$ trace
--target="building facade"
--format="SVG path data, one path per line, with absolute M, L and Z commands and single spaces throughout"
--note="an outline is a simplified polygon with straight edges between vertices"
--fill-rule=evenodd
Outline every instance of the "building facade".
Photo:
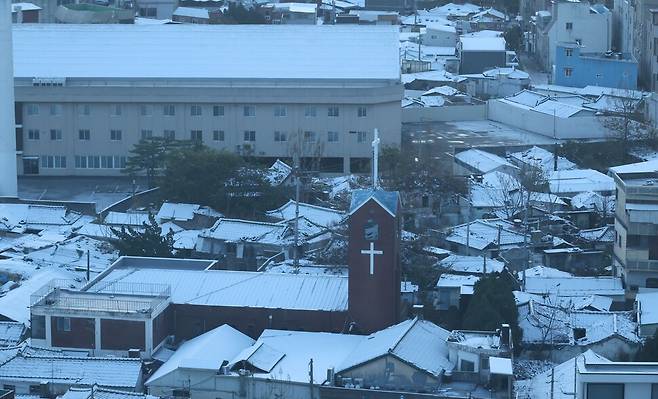
M 587 2 L 574 2 L 561 0 L 553 2 L 552 8 L 549 13 L 550 19 L 545 22 L 545 18 L 538 18 L 533 37 L 535 42 L 531 47 L 535 53 L 537 60 L 546 70 L 553 73 L 557 44 L 561 42 L 576 42 L 583 46 L 587 52 L 603 53 L 611 49 L 612 37 L 612 15 L 608 9 L 601 4 L 593 5 Z
M 556 48 L 555 67 L 555 73 L 553 77 L 553 83 L 561 86 L 584 87 L 590 85 L 635 90 L 637 86 L 638 66 L 632 55 L 628 53 L 591 53 L 581 46 L 575 43 L 559 43 Z
M 627 165 L 611 168 L 610 173 L 616 184 L 616 197 L 614 263 L 616 274 L 624 278 L 627 290 L 634 294 L 639 287 L 658 288 L 658 161 L 648 161 L 643 163 Z
M 647 90 L 655 91 L 658 86 L 658 44 L 658 0 L 615 0 L 614 4 L 616 25 L 615 37 L 619 50 L 633 55 L 638 62 L 638 75 L 640 87 Z
M 275 159 L 291 157 L 294 151 L 319 160 L 320 169 L 327 172 L 368 171 L 374 129 L 379 128 L 383 146 L 400 146 L 402 84 L 400 80 L 396 32 L 394 28 L 370 27 L 261 26 L 257 27 L 229 26 L 75 26 L 50 25 L 37 27 L 14 28 L 16 62 L 15 81 L 19 160 L 19 174 L 66 175 L 119 175 L 131 148 L 143 138 L 157 137 L 198 141 L 213 148 L 250 156 Z M 84 54 L 111 37 L 114 44 L 106 45 L 106 57 L 96 57 L 94 61 L 78 59 L 65 48 L 58 54 L 44 50 L 69 42 L 74 35 L 83 35 L 86 40 L 74 41 L 74 54 Z M 137 47 L 129 49 L 119 43 L 137 40 Z M 219 44 L 207 49 L 200 36 Z M 171 61 L 171 51 L 186 62 Z M 277 45 L 271 46 L 261 38 L 269 36 Z M 288 55 L 297 51 L 306 62 Z M 151 44 L 160 41 L 167 44 L 160 48 Z M 48 40 L 42 40 L 44 30 L 48 31 Z M 219 54 L 231 54 L 229 61 Z M 231 34 L 232 40 L 218 39 Z M 362 54 L 354 58 L 356 47 Z M 77 63 L 88 63 L 84 69 Z M 366 43 L 370 50 L 361 50 Z M 324 43 L 313 42 L 312 37 Z

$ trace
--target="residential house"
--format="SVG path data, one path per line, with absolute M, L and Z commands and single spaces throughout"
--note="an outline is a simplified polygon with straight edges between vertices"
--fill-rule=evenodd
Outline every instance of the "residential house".
M 643 337 L 652 337 L 658 330 L 658 292 L 648 289 L 650 290 L 640 290 L 635 297 L 635 310 L 637 314 L 637 320 L 639 327 L 639 334 Z
M 520 168 L 536 168 L 547 174 L 555 170 L 569 170 L 576 169 L 577 165 L 566 158 L 555 153 L 555 149 L 547 150 L 543 148 L 535 146 L 533 146 L 526 150 L 515 152 L 509 154 L 509 160 L 514 164 Z
M 591 191 L 603 195 L 611 195 L 615 190 L 615 181 L 610 177 L 593 169 L 574 169 L 570 170 L 560 170 L 552 172 L 547 176 L 550 192 L 557 195 L 565 197 L 572 197 L 580 193 Z
M 40 395 L 51 396 L 62 395 L 71 387 L 91 387 L 96 386 L 116 390 L 139 392 L 143 389 L 142 368 L 142 363 L 140 359 L 109 357 L 73 357 L 60 354 L 46 354 L 30 355 L 21 351 L 0 365 L 0 384 L 5 387 L 11 386 L 16 393 L 22 395 Z
M 554 296 L 561 297 L 575 297 L 593 295 L 603 296 L 612 299 L 618 306 L 623 308 L 625 300 L 624 289 L 620 278 L 604 276 L 600 277 L 578 277 L 574 276 L 558 277 L 554 277 L 534 276 L 526 274 L 525 281 L 525 292 L 546 297 Z
M 32 3 L 23 2 L 11 3 L 12 11 L 12 23 L 39 23 L 39 18 L 40 12 L 42 8 Z
M 612 87 L 622 89 L 635 90 L 637 86 L 638 65 L 634 57 L 629 53 L 623 53 L 608 51 L 601 53 L 592 52 L 582 45 L 575 42 L 569 43 L 560 43 L 556 45 L 554 84 L 565 86 L 584 87 L 590 85 Z
M 0 321 L 0 347 L 11 347 L 16 346 L 24 340 L 27 330 L 26 326 L 23 323 L 17 322 Z
M 320 226 L 327 227 L 331 227 L 339 224 L 345 220 L 346 214 L 341 211 L 316 205 L 301 202 L 297 205 L 296 201 L 290 199 L 288 202 L 276 209 L 266 212 L 266 215 L 278 221 L 285 221 L 294 220 L 298 211 L 299 216 L 307 219 Z
M 506 17 L 504 12 L 492 8 L 488 8 L 473 15 L 469 20 L 471 27 L 470 31 L 492 30 L 499 31 L 505 31 Z
M 516 175 L 518 168 L 504 158 L 494 154 L 474 148 L 454 154 L 453 174 L 456 176 L 467 176 L 475 174 L 479 175 L 495 171 L 506 173 L 510 175 Z
M 656 380 L 658 373 L 658 362 L 610 362 L 603 359 L 590 358 L 586 357 L 577 361 L 576 376 L 575 380 L 576 386 L 576 399 L 586 399 L 603 398 L 610 399 L 639 398 L 655 396 L 658 391 Z
M 155 216 L 157 222 L 162 226 L 171 223 L 184 229 L 201 229 L 213 226 L 217 220 L 223 216 L 222 214 L 209 207 L 198 205 L 200 204 L 174 203 L 165 201 L 160 208 Z
M 622 277 L 631 293 L 637 291 L 638 287 L 658 288 L 658 160 L 649 161 L 610 168 L 609 174 L 614 178 L 616 201 L 615 221 L 616 241 L 613 254 L 614 260 L 615 274 Z
M 459 60 L 459 74 L 470 74 L 481 73 L 496 67 L 507 67 L 507 55 L 505 38 L 499 37 L 469 37 L 461 36 L 457 45 L 457 53 Z
M 480 280 L 481 276 L 473 275 L 466 275 L 443 273 L 437 282 L 435 288 L 434 307 L 438 310 L 450 310 L 451 308 L 460 309 L 463 305 L 462 300 L 467 300 L 474 292 L 474 285 Z
M 496 98 L 509 96 L 529 88 L 530 84 L 530 77 L 528 73 L 514 67 L 500 67 L 488 70 L 478 74 L 472 74 L 460 75 L 466 79 L 466 92 L 471 95 L 481 98 Z
M 552 3 L 552 7 L 548 12 L 548 18 L 538 18 L 534 28 L 534 41 L 532 48 L 541 66 L 555 77 L 556 50 L 558 43 L 569 42 L 575 42 L 583 46 L 587 52 L 596 53 L 604 53 L 611 50 L 612 36 L 612 13 L 602 4 L 594 4 L 584 1 L 575 1 L 557 0 Z
M 522 343 L 525 352 L 529 355 L 538 356 L 556 362 L 562 362 L 590 349 L 612 359 L 622 359 L 634 356 L 643 340 L 637 335 L 637 324 L 634 320 L 633 312 L 615 312 L 574 310 L 532 301 L 518 306 L 519 316 L 519 326 L 523 332 Z
M 89 387 L 71 387 L 67 392 L 59 397 L 63 399 L 97 399 L 101 398 L 106 399 L 157 399 L 157 396 L 149 395 L 143 393 L 124 391 L 116 389 L 110 389 L 101 387 L 97 385 Z
M 443 269 L 452 274 L 477 275 L 481 275 L 489 273 L 499 273 L 503 271 L 505 264 L 499 260 L 493 259 L 487 259 L 487 257 L 468 256 L 458 255 L 450 255 L 436 263 L 435 267 Z
M 173 12 L 172 16 L 172 20 L 175 22 L 187 23 L 196 24 L 209 24 L 211 20 L 210 12 L 206 8 L 186 7 L 177 7 Z
M 264 15 L 266 21 L 273 24 L 310 24 L 315 25 L 317 20 L 317 4 L 313 3 L 285 2 L 287 3 L 269 3 L 261 6 L 258 10 L 260 12 Z
M 456 31 L 454 26 L 439 22 L 424 21 L 423 24 L 425 27 L 425 34 L 421 36 L 422 44 L 427 46 L 448 47 L 454 47 L 457 42 L 457 38 Z
M 485 255 L 491 258 L 495 258 L 503 251 L 510 249 L 523 247 L 525 242 L 530 242 L 530 236 L 526 237 L 524 233 L 518 232 L 516 227 L 513 223 L 500 219 L 479 219 L 474 221 L 456 226 L 450 228 L 445 238 L 445 240 L 451 251 L 459 254 L 481 256 Z
M 627 53 L 631 53 L 638 63 L 638 85 L 646 90 L 655 91 L 658 86 L 658 61 L 655 56 L 658 52 L 658 17 L 657 13 L 658 7 L 658 0 L 639 0 L 635 1 L 625 0 L 615 0 L 613 10 L 617 29 L 616 38 L 616 46 L 618 50 Z

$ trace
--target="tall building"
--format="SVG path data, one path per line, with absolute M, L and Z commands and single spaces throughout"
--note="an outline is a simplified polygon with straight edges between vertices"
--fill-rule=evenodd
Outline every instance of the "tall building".
M 14 89 L 12 81 L 13 62 L 12 61 L 11 0 L 0 0 L 0 55 L 0 101 L 0 196 L 10 196 L 15 197 L 17 193 L 16 162 L 16 141 L 14 123 Z
M 615 34 L 616 41 L 620 51 L 630 53 L 638 60 L 638 82 L 641 88 L 654 91 L 658 88 L 658 53 L 658 0 L 614 0 L 614 10 L 617 30 Z
M 368 172 L 369 168 L 373 130 L 378 127 L 383 146 L 399 146 L 401 138 L 401 100 L 403 96 L 399 65 L 398 32 L 394 27 L 334 26 L 219 25 L 209 26 L 173 25 L 18 25 L 14 27 L 16 104 L 20 118 L 19 147 L 23 150 L 18 171 L 23 174 L 61 175 L 119 175 L 131 148 L 141 139 L 155 136 L 200 141 L 211 147 L 246 155 L 273 159 L 290 157 L 295 153 L 318 160 L 320 170 L 328 172 Z
M 616 185 L 616 206 L 615 221 L 616 241 L 614 247 L 614 263 L 617 275 L 624 278 L 627 289 L 633 293 L 637 291 L 639 287 L 658 288 L 658 160 L 644 162 L 610 168 L 610 175 L 614 178 Z

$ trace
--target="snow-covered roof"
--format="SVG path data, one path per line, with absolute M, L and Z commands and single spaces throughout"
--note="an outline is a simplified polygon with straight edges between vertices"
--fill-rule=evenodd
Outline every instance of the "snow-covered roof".
M 500 156 L 474 148 L 454 154 L 456 159 L 476 169 L 481 173 L 485 173 L 490 172 L 502 167 L 505 167 L 513 169 L 517 169 L 516 167 Z
M 482 31 L 478 31 L 466 33 L 461 35 L 463 37 L 502 37 L 504 33 L 504 32 L 500 31 L 490 30 L 480 30 Z
M 493 8 L 488 8 L 472 16 L 471 19 L 472 20 L 476 21 L 481 19 L 484 17 L 493 17 L 497 19 L 501 19 L 504 20 L 505 18 L 505 14 L 501 11 L 497 10 Z
M 299 205 L 299 215 L 318 225 L 326 227 L 338 224 L 344 219 L 345 213 L 338 210 L 300 202 Z M 295 218 L 296 212 L 296 202 L 290 199 L 287 203 L 276 209 L 266 212 L 266 215 L 272 217 L 282 220 L 291 220 Z
M 544 277 L 528 276 L 526 273 L 526 292 L 543 295 L 555 294 L 561 296 L 570 296 L 593 295 L 623 297 L 624 291 L 621 279 L 616 277 L 578 277 L 574 276 L 562 277 Z
M 22 340 L 26 328 L 24 324 L 19 322 L 0 321 L 0 347 L 5 347 L 18 345 Z
M 529 398 L 550 398 L 552 394 L 553 399 L 574 399 L 574 385 L 576 369 L 575 362 L 581 363 L 585 361 L 609 362 L 609 360 L 591 350 L 588 350 L 581 354 L 527 380 L 517 381 L 515 386 L 517 391 L 524 392 Z
M 149 214 L 145 212 L 119 212 L 111 211 L 105 216 L 104 223 L 110 225 L 135 226 L 141 226 L 145 223 L 149 223 Z
M 436 82 L 461 82 L 466 80 L 466 78 L 456 75 L 444 70 L 432 70 L 434 71 L 419 72 L 415 73 L 403 74 L 401 76 L 402 83 L 410 83 L 416 80 L 420 80 Z
M 571 277 L 573 274 L 553 268 L 547 267 L 542 265 L 538 265 L 531 268 L 525 270 L 526 277 L 548 277 L 552 278 Z M 522 277 L 522 271 L 517 272 L 520 280 Z
M 522 70 L 514 68 L 504 67 L 497 67 L 483 72 L 482 75 L 486 77 L 496 77 L 499 75 L 505 76 L 510 79 L 529 79 L 529 74 Z M 467 76 L 472 76 L 470 75 L 464 75 Z
M 425 20 L 423 23 L 428 30 L 432 30 L 450 33 L 456 33 L 456 29 L 453 25 L 444 23 L 442 22 L 434 22 L 429 20 Z
M 376 22 L 380 16 L 395 17 L 399 16 L 399 12 L 390 11 L 368 10 L 364 10 L 361 9 L 357 10 L 350 10 L 349 13 L 351 15 L 356 15 L 361 21 Z
M 438 262 L 437 265 L 442 268 L 449 270 L 454 273 L 483 274 L 486 262 L 486 272 L 489 273 L 502 272 L 505 265 L 504 263 L 494 259 L 488 259 L 484 257 L 456 255 L 451 255 L 446 258 Z
M 639 310 L 638 315 L 638 324 L 643 325 L 658 324 L 658 291 L 637 292 L 635 300 L 638 305 Z
M 209 14 L 208 10 L 204 8 L 188 7 L 178 7 L 173 11 L 173 16 L 191 17 L 194 18 L 209 19 Z
M 279 245 L 283 244 L 285 238 L 289 231 L 288 225 L 282 224 L 270 223 L 244 220 L 221 218 L 211 228 L 204 231 L 201 235 L 202 237 L 231 242 L 238 242 L 243 241 Z
M 293 168 L 281 160 L 277 159 L 265 172 L 265 179 L 273 186 L 277 186 L 283 183 L 292 174 Z
M 580 310 L 609 311 L 613 302 L 612 298 L 598 295 L 572 296 L 568 297 L 560 296 L 557 293 L 548 295 L 539 295 L 521 291 L 514 291 L 515 301 L 517 306 L 529 303 L 531 301 L 538 303 L 550 305 L 559 307 L 563 309 Z
M 470 3 L 457 4 L 453 3 L 449 3 L 429 10 L 432 14 L 460 17 L 467 16 L 470 14 L 474 14 L 481 11 L 482 9 L 480 6 Z
M 164 202 L 161 206 L 156 216 L 156 219 L 161 222 L 166 220 L 181 221 L 187 221 L 192 220 L 201 207 L 199 204 L 179 203 Z
M 394 217 L 398 211 L 398 205 L 400 200 L 398 191 L 386 191 L 379 189 L 363 189 L 361 190 L 353 190 L 352 195 L 350 209 L 349 213 L 352 214 L 371 199 L 378 203 L 381 206 L 390 214 Z
M 492 51 L 502 52 L 506 51 L 506 40 L 502 37 L 487 37 L 489 36 L 472 37 L 460 36 L 460 45 L 461 51 Z
M 171 302 L 177 304 L 236 307 L 267 308 L 275 308 L 297 310 L 347 311 L 348 279 L 340 276 L 273 273 L 250 272 L 219 270 L 191 270 L 182 266 L 177 269 L 175 260 L 169 263 L 163 261 L 161 265 L 141 263 L 140 258 L 134 258 L 134 263 L 121 264 L 121 258 L 112 268 L 91 282 L 86 290 L 94 292 L 103 292 L 114 283 L 140 283 L 146 281 L 150 283 L 167 285 L 171 287 Z
M 524 234 L 512 230 L 513 224 L 504 220 L 496 219 L 478 219 L 474 221 L 466 224 L 454 226 L 446 238 L 447 241 L 457 243 L 463 245 L 467 244 L 471 247 L 481 250 L 486 248 L 491 245 L 499 245 L 504 248 L 507 247 L 515 247 L 521 245 L 524 241 Z M 470 235 L 467 241 L 467 231 Z M 498 237 L 500 232 L 500 243 Z M 469 223 L 470 227 L 467 227 Z
M 522 341 L 526 344 L 538 344 L 547 343 L 559 346 L 564 345 L 572 345 L 585 346 L 599 342 L 615 336 L 634 343 L 639 343 L 641 340 L 637 334 L 637 323 L 633 322 L 634 317 L 633 312 L 614 312 L 574 310 L 566 309 L 556 306 L 538 303 L 531 301 L 529 303 L 519 306 L 519 326 L 523 330 Z
M 68 391 L 59 397 L 61 399 L 158 399 L 158 397 L 141 393 L 115 389 L 109 389 L 96 386 L 90 387 L 70 387 Z
M 500 333 L 495 331 L 483 331 L 461 330 L 453 330 L 450 334 L 448 341 L 457 345 L 476 349 L 502 349 L 501 346 Z
M 30 303 L 30 296 L 39 289 L 55 280 L 73 280 L 76 276 L 74 273 L 60 268 L 45 268 L 32 275 L 26 280 L 22 280 L 19 287 L 9 291 L 6 295 L 0 297 L 0 315 L 8 319 L 22 323 L 29 327 L 30 324 L 30 313 L 29 309 Z
M 609 170 L 614 173 L 619 174 L 633 174 L 654 173 L 658 173 L 658 159 L 654 159 L 652 160 L 613 167 L 612 166 Z
M 62 226 L 73 226 L 75 222 L 81 219 L 82 215 L 76 212 L 68 211 L 65 206 L 36 205 L 37 204 L 0 204 L 0 230 L 16 232 L 22 232 L 26 229 L 40 230 L 47 227 Z
M 544 114 L 561 118 L 568 118 L 581 113 L 587 113 L 594 115 L 595 110 L 584 108 L 583 104 L 588 100 L 583 97 L 575 96 L 553 97 L 540 93 L 528 90 L 524 90 L 513 95 L 497 100 L 498 101 L 524 109 L 539 112 Z
M 166 376 L 170 373 L 178 369 L 194 369 L 218 371 L 222 365 L 224 361 L 230 361 L 244 349 L 253 345 L 255 341 L 251 338 L 230 326 L 225 324 L 183 343 L 174 353 L 149 379 L 145 385 L 158 385 L 158 380 Z
M 366 26 L 244 25 L 207 25 L 187 24 L 165 25 L 87 24 L 15 24 L 13 28 L 14 50 L 14 73 L 17 78 L 52 77 L 76 78 L 185 78 L 236 79 L 332 79 L 399 80 L 398 28 L 389 26 Z
M 540 168 L 543 172 L 549 172 L 554 170 L 554 155 L 552 152 L 537 146 L 534 146 L 529 149 L 523 151 L 511 153 L 509 155 L 512 161 L 515 161 L 521 164 Z M 577 165 L 566 158 L 558 155 L 557 162 L 557 170 L 567 170 L 576 169 Z
M 602 173 L 592 169 L 575 169 L 571 170 L 560 170 L 551 172 L 547 177 L 549 184 L 550 191 L 555 194 L 575 194 L 589 191 L 600 192 L 610 192 L 615 190 L 615 184 L 612 178 Z
M 571 198 L 571 205 L 573 209 L 580 210 L 593 210 L 601 212 L 605 211 L 609 213 L 613 213 L 616 205 L 614 196 L 604 196 L 598 193 L 590 191 L 586 191 L 578 194 Z
M 276 380 L 282 380 L 307 384 L 309 380 L 309 361 L 313 358 L 314 383 L 321 384 L 325 382 L 327 369 L 336 367 L 344 361 L 355 348 L 367 338 L 365 336 L 317 332 L 287 331 L 281 330 L 265 330 L 254 344 L 244 350 L 233 358 L 230 363 L 231 366 L 242 367 L 242 363 L 245 362 L 255 368 L 254 376 Z
M 448 350 L 446 341 L 450 333 L 442 328 L 426 320 L 414 319 L 408 320 L 374 333 L 364 338 L 354 350 L 345 359 L 337 368 L 335 372 L 341 372 L 352 369 L 387 355 L 391 355 L 432 375 L 439 376 L 446 370 L 451 370 L 455 366 L 448 360 Z
M 452 96 L 456 94 L 460 93 L 460 91 L 450 86 L 447 86 L 443 85 L 445 86 L 440 86 L 434 87 L 426 91 L 421 95 L 426 96 L 427 96 L 435 94 L 447 96 Z
M 287 11 L 293 13 L 315 14 L 317 9 L 317 4 L 313 3 L 307 3 L 292 2 L 288 3 L 270 3 L 269 5 L 273 6 L 274 9 Z
M 469 275 L 459 275 L 455 274 L 443 273 L 439 278 L 436 287 L 440 289 L 443 288 L 460 288 L 460 295 L 472 295 L 474 292 L 474 287 L 476 283 L 480 280 L 481 276 Z
M 12 13 L 14 12 L 18 12 L 18 10 L 25 11 L 43 10 L 42 9 L 42 8 L 32 3 L 26 2 L 20 2 L 16 3 L 11 3 L 12 9 Z
M 615 238 L 615 230 L 613 225 L 609 225 L 603 227 L 591 229 L 583 229 L 578 232 L 578 236 L 583 240 L 591 242 L 606 242 L 610 243 L 614 242 Z
M 61 384 L 88 386 L 98 385 L 103 387 L 116 388 L 137 389 L 141 378 L 142 364 L 140 359 L 125 358 L 97 357 L 41 356 L 33 356 L 20 353 L 0 366 L 0 379 L 6 382 L 12 381 L 38 384 L 44 381 Z

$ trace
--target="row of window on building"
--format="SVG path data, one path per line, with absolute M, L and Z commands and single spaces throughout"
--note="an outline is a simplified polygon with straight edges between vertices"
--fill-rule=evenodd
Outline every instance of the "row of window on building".
M 120 169 L 126 167 L 126 156 L 98 155 L 75 155 L 75 169 Z M 39 157 L 40 159 L 40 167 L 48 169 L 63 169 L 67 168 L 67 157 L 64 155 L 43 155 Z
M 172 104 L 166 104 L 162 106 L 162 116 L 176 116 L 176 105 Z M 62 115 L 62 104 L 48 104 L 47 106 L 49 115 L 54 116 Z M 202 116 L 205 108 L 201 105 L 189 105 L 189 112 L 190 116 Z M 276 105 L 273 112 L 275 117 L 286 117 L 288 114 L 288 108 L 284 105 Z M 140 105 L 140 116 L 150 116 L 154 115 L 154 106 L 146 104 Z M 28 115 L 40 115 L 40 104 L 30 103 L 25 106 Z M 256 117 L 256 106 L 252 105 L 244 105 L 242 114 L 246 117 Z M 225 105 L 212 105 L 212 116 L 219 117 L 225 116 Z M 305 106 L 304 111 L 304 117 L 315 117 L 319 115 L 317 106 Z M 109 113 L 113 116 L 122 116 L 123 112 L 123 108 L 122 104 L 111 104 Z M 340 107 L 336 106 L 327 106 L 326 113 L 328 117 L 336 117 L 340 116 Z M 78 114 L 85 116 L 91 115 L 91 108 L 89 104 L 78 105 Z M 360 105 L 357 109 L 357 117 L 367 117 L 367 107 Z
M 306 142 L 315 142 L 319 140 L 319 135 L 314 131 L 303 131 L 303 140 Z M 274 131 L 274 142 L 286 142 L 289 138 L 288 132 L 284 131 Z M 203 142 L 203 130 L 191 130 L 189 139 L 198 142 Z M 63 139 L 62 129 L 51 129 L 49 134 L 50 140 L 58 141 Z M 243 141 L 248 142 L 256 141 L 256 131 L 252 130 L 245 130 L 243 133 Z M 78 132 L 78 140 L 87 141 L 91 140 L 91 133 L 89 129 L 80 129 Z M 363 131 L 350 131 L 349 134 L 354 135 L 359 143 L 367 141 L 367 132 Z M 29 129 L 27 136 L 28 140 L 41 140 L 41 133 L 39 129 Z M 225 131 L 221 130 L 212 130 L 212 141 L 225 141 Z M 121 141 L 123 138 L 122 130 L 114 129 L 110 131 L 110 141 Z M 339 142 L 339 132 L 335 131 L 327 131 L 326 142 Z M 164 130 L 163 137 L 168 140 L 176 140 L 176 132 L 173 130 Z M 154 137 L 152 130 L 141 130 L 141 139 L 149 139 Z

